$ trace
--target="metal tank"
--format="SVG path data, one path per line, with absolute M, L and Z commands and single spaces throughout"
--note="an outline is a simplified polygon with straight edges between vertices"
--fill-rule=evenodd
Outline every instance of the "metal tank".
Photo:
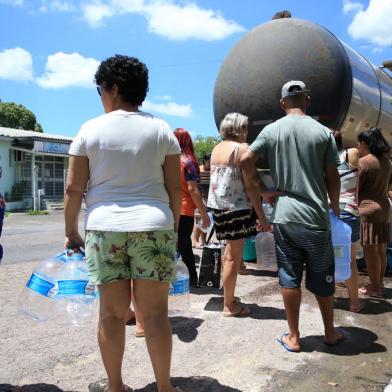
M 356 134 L 373 125 L 381 128 L 385 138 L 392 144 L 392 78 L 384 71 L 374 66 L 366 59 L 341 41 L 328 30 L 321 26 L 306 20 L 291 18 L 285 18 L 270 21 L 257 27 L 244 36 L 231 51 L 221 67 L 216 81 L 214 93 L 214 110 L 215 120 L 218 127 L 225 114 L 232 112 L 238 112 L 248 116 L 250 120 L 248 141 L 252 142 L 264 126 L 282 117 L 284 113 L 281 109 L 279 103 L 282 85 L 289 80 L 303 80 L 310 89 L 311 101 L 308 114 L 330 128 L 338 129 L 342 132 L 346 146 L 356 146 Z

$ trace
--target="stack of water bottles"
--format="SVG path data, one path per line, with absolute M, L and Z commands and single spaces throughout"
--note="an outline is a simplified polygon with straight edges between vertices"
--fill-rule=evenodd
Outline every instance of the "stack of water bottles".
M 177 276 L 175 282 L 170 283 L 169 288 L 169 315 L 173 316 L 183 314 L 189 311 L 190 305 L 190 295 L 189 274 L 188 270 L 186 266 L 183 262 L 179 253 L 177 251 L 176 260 L 176 270 Z
M 36 321 L 42 323 L 52 320 L 57 323 L 63 325 L 79 325 L 91 319 L 95 312 L 98 294 L 95 286 L 89 283 L 87 275 L 87 267 L 83 251 L 74 252 L 69 249 L 53 257 L 45 260 L 39 264 L 30 277 L 20 296 L 18 307 L 19 313 Z

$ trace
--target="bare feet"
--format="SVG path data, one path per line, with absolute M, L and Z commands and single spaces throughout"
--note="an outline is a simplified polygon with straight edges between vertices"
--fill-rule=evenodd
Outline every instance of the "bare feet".
M 358 300 L 357 303 L 350 303 L 350 307 L 349 308 L 350 312 L 359 313 L 363 311 L 364 307 Z
M 347 337 L 344 334 L 339 328 L 333 328 L 335 329 L 331 332 L 325 332 L 324 344 L 328 345 L 329 346 L 334 346 L 340 343 L 345 340 L 346 340 Z
M 233 302 L 232 306 L 228 307 L 224 307 L 223 314 L 224 317 L 241 317 L 248 316 L 251 312 L 249 308 L 244 305 L 240 303 Z

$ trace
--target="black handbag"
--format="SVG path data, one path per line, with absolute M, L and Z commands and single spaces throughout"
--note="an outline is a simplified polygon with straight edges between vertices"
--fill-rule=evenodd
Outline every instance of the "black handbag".
M 208 287 L 221 288 L 221 269 L 222 265 L 221 260 L 221 247 L 213 244 L 209 245 L 211 239 L 214 232 L 214 228 L 212 228 L 206 243 L 203 247 L 202 257 L 201 258 L 199 270 L 199 278 L 198 283 L 200 287 Z

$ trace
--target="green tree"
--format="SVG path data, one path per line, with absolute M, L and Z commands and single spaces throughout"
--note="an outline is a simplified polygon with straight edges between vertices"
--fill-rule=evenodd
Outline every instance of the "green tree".
M 213 149 L 217 144 L 221 142 L 221 141 L 220 137 L 209 136 L 205 137 L 198 135 L 194 140 L 193 142 L 196 156 L 200 164 L 202 164 L 202 159 L 205 154 L 211 154 L 211 153 Z
M 36 117 L 33 112 L 28 109 L 22 105 L 11 102 L 0 102 L 0 126 L 10 128 L 28 130 L 32 130 L 38 132 L 43 132 L 42 126 L 37 122 Z

